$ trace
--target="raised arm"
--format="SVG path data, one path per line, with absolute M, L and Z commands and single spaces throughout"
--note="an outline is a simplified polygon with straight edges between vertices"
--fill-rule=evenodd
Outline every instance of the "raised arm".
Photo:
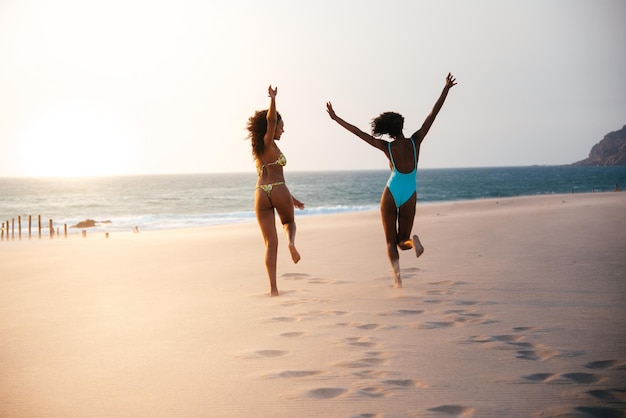
M 457 84 L 455 79 L 450 72 L 446 78 L 445 85 L 442 92 L 440 96 L 429 115 L 427 116 L 420 129 L 413 134 L 411 137 L 419 143 L 421 143 L 430 129 L 437 115 L 441 109 L 444 103 L 450 88 Z
M 276 104 L 277 86 L 273 90 L 271 84 L 268 88 L 268 94 L 270 98 L 270 105 L 266 116 L 267 122 L 267 127 L 264 139 L 265 146 L 266 148 L 272 145 L 273 141 L 275 138 L 275 133 L 277 125 L 277 115 Z
M 374 137 L 364 132 L 355 126 L 345 121 L 341 117 L 337 116 L 332 106 L 331 102 L 327 102 L 327 111 L 331 119 L 338 123 L 341 126 L 374 147 L 380 149 L 384 152 L 387 148 L 387 142 L 380 139 Z

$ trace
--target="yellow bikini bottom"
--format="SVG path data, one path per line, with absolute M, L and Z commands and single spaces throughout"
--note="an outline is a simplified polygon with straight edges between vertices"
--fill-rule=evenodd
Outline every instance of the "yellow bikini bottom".
M 266 184 L 262 185 L 258 185 L 257 188 L 263 190 L 267 195 L 269 199 L 271 196 L 271 192 L 274 186 L 281 185 L 285 185 L 285 182 L 277 182 L 275 183 Z

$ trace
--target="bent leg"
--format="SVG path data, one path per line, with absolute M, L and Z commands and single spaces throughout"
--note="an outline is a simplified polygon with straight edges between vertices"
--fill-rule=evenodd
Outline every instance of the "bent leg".
M 386 240 L 388 257 L 391 264 L 394 277 L 394 286 L 398 288 L 402 287 L 402 282 L 400 273 L 399 256 L 397 247 L 398 237 L 398 233 L 396 228 L 398 213 L 394 200 L 388 188 L 385 188 L 381 198 L 380 208 L 383 226 Z
M 415 234 L 411 239 L 411 232 L 414 222 L 416 207 L 416 192 L 398 209 L 398 246 L 403 250 L 408 250 L 412 248 L 417 249 L 414 244 L 420 241 Z
M 293 262 L 296 263 L 300 262 L 301 257 L 295 246 L 296 232 L 296 224 L 294 220 L 294 208 L 293 199 L 286 185 L 281 185 L 273 188 L 272 193 L 272 202 L 277 211 L 288 239 L 288 246 Z
M 265 243 L 265 264 L 270 284 L 270 296 L 278 296 L 277 281 L 277 254 L 278 240 L 275 223 L 275 216 L 274 209 L 268 196 L 261 189 L 257 189 L 255 195 L 255 209 L 256 215 Z
M 411 198 L 400 207 L 398 211 L 398 246 L 403 250 L 414 249 L 417 258 L 422 255 L 424 251 L 424 249 L 417 235 L 410 236 L 414 222 L 416 210 L 416 204 L 417 202 L 416 193 L 414 193 Z

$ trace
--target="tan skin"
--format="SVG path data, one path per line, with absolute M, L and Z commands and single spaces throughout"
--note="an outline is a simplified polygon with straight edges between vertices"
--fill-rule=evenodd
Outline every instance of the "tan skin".
M 416 210 L 416 192 L 412 195 L 410 199 L 399 207 L 396 206 L 391 193 L 386 186 L 381 197 L 380 207 L 382 220 L 387 246 L 387 252 L 394 276 L 394 286 L 400 288 L 402 284 L 400 272 L 398 247 L 402 250 L 414 249 L 418 258 L 424 252 L 423 248 L 416 235 L 410 237 Z M 410 140 L 401 133 L 397 137 L 392 137 L 391 150 L 396 168 L 400 173 L 408 173 L 414 170 L 416 164 L 413 154 L 413 146 Z M 421 144 L 431 127 L 447 96 L 449 89 L 456 85 L 456 79 L 449 73 L 445 81 L 445 85 L 441 94 L 430 113 L 426 118 L 422 125 L 411 137 L 414 141 L 418 160 Z M 383 152 L 391 163 L 391 156 L 389 155 L 388 142 L 364 132 L 355 126 L 345 121 L 336 114 L 330 102 L 327 102 L 327 111 L 332 120 L 369 144 Z
M 278 237 L 275 219 L 275 210 L 278 214 L 288 239 L 288 246 L 293 262 L 297 263 L 301 258 L 295 246 L 296 226 L 294 219 L 294 208 L 303 209 L 304 204 L 292 196 L 285 184 L 273 186 L 269 197 L 263 190 L 257 188 L 255 194 L 255 212 L 265 243 L 265 263 L 270 285 L 270 296 L 279 296 L 276 277 L 277 265 Z M 270 99 L 270 106 L 267 113 L 267 128 L 264 138 L 265 149 L 262 155 L 258 155 L 257 159 L 263 164 L 274 162 L 279 158 L 281 152 L 276 143 L 281 137 L 284 132 L 284 122 L 277 120 L 276 102 L 277 88 L 268 87 L 268 92 Z M 277 164 L 265 166 L 258 179 L 257 186 L 285 181 L 283 171 L 283 167 Z

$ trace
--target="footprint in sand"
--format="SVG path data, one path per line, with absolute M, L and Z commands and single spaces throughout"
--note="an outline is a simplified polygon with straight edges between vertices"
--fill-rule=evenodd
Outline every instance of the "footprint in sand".
M 370 348 L 378 345 L 375 338 L 369 337 L 348 337 L 343 340 L 347 345 L 363 348 Z
M 287 280 L 302 280 L 306 279 L 310 277 L 310 275 L 302 273 L 286 273 L 281 275 L 281 278 Z
M 390 380 L 386 380 L 382 381 L 383 384 L 388 385 L 393 387 L 404 388 L 425 388 L 430 387 L 426 383 L 410 379 L 392 379 Z
M 523 342 L 525 336 L 515 335 L 497 335 L 493 336 L 480 335 L 476 336 L 472 336 L 459 342 L 462 344 L 470 344 L 475 343 L 482 344 L 484 348 L 503 350 L 519 350 L 523 348 L 528 349 L 535 348 L 535 345 L 531 343 Z
M 384 359 L 375 357 L 366 357 L 361 359 L 342 361 L 336 362 L 333 366 L 337 367 L 350 368 L 366 368 L 374 366 L 380 366 L 388 364 L 388 361 Z
M 443 280 L 445 281 L 433 282 L 429 283 L 430 285 L 445 286 L 453 286 L 464 285 L 468 283 L 466 282 L 461 281 Z
M 606 380 L 602 376 L 586 373 L 582 373 L 576 372 L 578 373 L 569 373 L 561 374 L 561 378 L 562 377 L 575 383 L 586 384 L 594 384 Z
M 304 320 L 311 320 L 321 318 L 325 318 L 333 316 L 343 316 L 349 313 L 345 311 L 334 310 L 329 311 L 312 311 L 308 312 L 300 313 L 296 315 L 299 319 Z
M 269 378 L 300 378 L 320 375 L 325 373 L 321 371 L 303 370 L 295 370 L 297 371 L 287 370 L 289 371 L 284 371 L 276 373 L 272 373 L 264 375 L 264 377 Z
M 279 316 L 277 317 L 273 317 L 266 320 L 266 321 L 279 322 L 295 322 L 299 320 L 298 318 L 292 317 L 283 316 Z
M 517 343 L 524 339 L 524 337 L 522 336 L 508 335 L 498 335 L 490 337 L 493 341 L 497 341 L 509 343 Z
M 342 395 L 348 391 L 344 388 L 317 388 L 315 389 L 309 390 L 306 394 L 307 397 L 318 399 L 329 399 L 336 398 Z
M 489 324 L 497 322 L 488 318 L 487 315 L 475 311 L 459 310 L 449 310 L 445 312 L 447 318 L 451 318 L 455 322 L 466 324 Z
M 378 370 L 372 370 L 371 369 L 367 370 L 359 371 L 352 374 L 355 376 L 364 379 L 380 379 L 384 378 L 388 376 L 388 374 L 386 371 Z
M 529 342 L 515 341 L 510 341 L 512 342 L 507 342 L 511 349 L 521 349 L 519 348 L 527 349 L 531 349 L 536 347 L 537 345 L 533 343 Z
M 258 356 L 263 357 L 281 357 L 286 355 L 290 352 L 282 350 L 273 350 L 267 349 L 265 350 L 259 350 L 254 353 L 258 355 Z
M 451 295 L 455 293 L 453 290 L 449 289 L 438 289 L 434 290 L 429 290 L 425 292 L 427 294 L 433 296 L 446 296 Z
M 563 358 L 570 357 L 577 357 L 585 353 L 581 351 L 561 351 L 548 348 L 543 349 L 527 350 L 519 350 L 517 358 L 527 360 L 531 360 L 544 361 L 549 359 L 553 357 L 559 357 Z
M 312 278 L 307 280 L 307 283 L 312 284 L 328 284 L 332 282 L 332 281 L 328 279 L 318 278 Z
M 560 354 L 560 352 L 556 350 L 550 349 L 541 349 L 537 350 L 524 350 L 518 351 L 518 355 L 517 358 L 527 360 L 544 361 L 549 359 Z
M 566 373 L 562 374 L 546 373 L 531 374 L 533 375 L 523 376 L 522 378 L 529 381 L 538 383 L 555 382 L 561 383 L 572 382 L 579 384 L 587 384 L 585 385 L 593 384 L 607 380 L 603 377 L 598 375 L 586 373 Z
M 369 324 L 364 324 L 356 325 L 356 328 L 366 330 L 388 329 L 396 328 L 398 327 L 394 326 L 382 325 L 380 324 L 371 323 Z
M 379 366 L 388 364 L 388 360 L 385 358 L 390 356 L 390 353 L 384 352 L 366 352 L 367 357 L 362 358 L 354 360 L 340 361 L 334 364 L 335 367 L 353 368 L 368 368 L 374 366 Z
M 412 267 L 414 268 L 408 268 L 402 269 L 402 279 L 405 280 L 409 280 L 414 278 L 417 277 L 419 272 L 423 271 L 424 270 L 418 268 Z
M 457 300 L 453 302 L 457 305 L 468 306 L 480 304 L 481 302 L 469 300 Z
M 382 316 L 411 316 L 423 314 L 425 312 L 422 310 L 404 309 L 400 309 L 398 310 L 380 312 L 375 315 Z
M 430 411 L 444 414 L 449 415 L 453 415 L 459 417 L 468 417 L 472 415 L 475 409 L 459 405 L 442 405 L 437 407 L 428 409 Z
M 421 329 L 431 329 L 455 327 L 459 327 L 467 325 L 481 325 L 494 323 L 498 321 L 487 318 L 483 314 L 471 313 L 460 313 L 456 313 L 443 315 L 445 321 L 430 321 L 414 325 L 412 326 Z
M 379 398 L 386 397 L 390 395 L 390 393 L 383 388 L 376 386 L 370 386 L 372 387 L 368 387 L 362 388 L 357 390 L 357 394 L 363 396 L 373 398 Z
M 307 334 L 304 332 L 283 332 L 285 333 L 281 333 L 280 336 L 288 338 L 295 338 L 304 336 Z
M 589 407 L 583 407 L 576 407 L 575 410 L 584 413 L 586 416 L 598 418 L 624 418 L 624 412 L 622 409 L 601 407 L 597 407 L 593 406 Z
M 461 325 L 453 321 L 431 321 L 429 322 L 422 323 L 415 326 L 419 329 L 430 329 L 445 328 L 458 326 Z
M 429 300 L 424 300 L 424 303 L 433 304 L 439 304 L 443 303 L 443 300 L 435 299 L 427 299 Z
M 515 332 L 537 331 L 539 331 L 544 330 L 540 327 L 524 326 L 522 327 L 514 327 L 513 330 Z
M 596 361 L 588 363 L 585 367 L 591 369 L 609 369 L 622 370 L 626 370 L 626 360 L 604 360 L 602 361 Z
M 351 281 L 329 279 L 317 277 L 312 277 L 311 275 L 305 274 L 288 273 L 281 276 L 284 280 L 306 280 L 307 283 L 312 284 L 342 284 L 351 283 Z
M 363 324 L 359 323 L 337 323 L 338 326 L 345 327 L 350 327 L 365 330 L 376 330 L 381 329 L 396 328 L 393 326 L 389 326 L 380 324 L 372 323 Z
M 477 343 L 482 344 L 492 342 L 494 341 L 492 336 L 478 335 L 480 336 L 471 336 L 459 342 L 466 344 Z
M 559 375 L 557 375 L 553 373 L 537 373 L 530 375 L 526 376 L 522 376 L 522 378 L 528 380 L 532 382 L 546 382 L 550 380 L 552 380 L 558 376 Z
M 384 416 L 379 414 L 373 413 L 364 413 L 357 415 L 349 417 L 352 418 L 383 418 Z
M 307 312 L 303 312 L 296 314 L 292 316 L 282 316 L 272 317 L 262 321 L 269 322 L 299 322 L 305 320 L 309 320 L 331 316 L 342 316 L 347 314 L 349 312 L 341 311 L 311 311 Z
M 622 403 L 626 402 L 626 389 L 608 389 L 604 390 L 591 390 L 587 392 L 591 396 L 602 401 L 609 402 Z
M 306 302 L 306 301 L 302 299 L 298 300 L 294 299 L 295 300 L 286 300 L 281 302 L 280 305 L 284 307 L 288 307 L 305 304 Z
M 259 350 L 240 353 L 234 355 L 234 357 L 239 358 L 246 359 L 265 358 L 269 358 L 280 357 L 288 355 L 290 352 L 282 350 L 276 350 L 266 349 L 264 350 Z

